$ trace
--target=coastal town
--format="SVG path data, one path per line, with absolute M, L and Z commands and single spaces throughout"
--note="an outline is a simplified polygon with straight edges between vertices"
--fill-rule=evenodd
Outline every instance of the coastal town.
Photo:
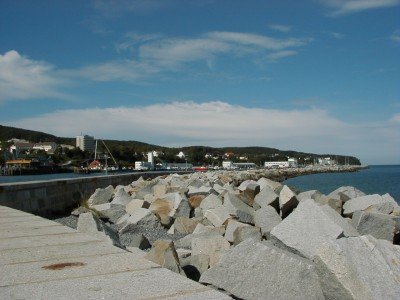
M 159 150 L 147 151 L 135 154 L 135 158 L 142 158 L 138 160 L 133 160 L 122 165 L 117 161 L 105 142 L 88 135 L 78 135 L 75 140 L 75 145 L 67 144 L 58 144 L 54 141 L 39 142 L 35 143 L 25 139 L 11 138 L 0 144 L 0 149 L 3 153 L 4 164 L 0 166 L 0 174 L 5 175 L 33 174 L 63 172 L 80 172 L 84 173 L 95 172 L 134 171 L 171 170 L 188 170 L 201 171 L 222 169 L 227 170 L 234 170 L 264 168 L 276 168 L 280 169 L 301 167 L 313 165 L 322 166 L 332 166 L 339 165 L 338 161 L 332 157 L 315 157 L 310 156 L 299 158 L 273 153 L 268 156 L 268 161 L 253 163 L 246 154 L 237 154 L 232 151 L 221 153 L 204 153 L 203 160 L 195 162 L 183 151 L 176 152 L 170 161 L 165 160 L 165 153 Z M 84 155 L 79 159 L 74 159 L 67 154 L 79 152 Z M 350 165 L 349 160 L 345 156 L 343 165 Z

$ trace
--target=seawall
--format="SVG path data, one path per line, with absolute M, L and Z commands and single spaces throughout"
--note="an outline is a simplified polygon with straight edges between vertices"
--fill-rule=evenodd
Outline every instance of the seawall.
M 90 197 L 97 188 L 104 188 L 110 185 L 127 185 L 141 177 L 145 179 L 169 174 L 172 172 L 163 172 L 146 172 L 122 174 L 105 176 L 86 177 L 70 179 L 41 181 L 29 182 L 0 184 L 0 205 L 9 207 L 26 212 L 45 217 L 50 217 L 56 215 L 62 215 L 79 206 L 81 201 Z M 173 172 L 183 174 L 188 172 L 179 172 L 175 171 Z
M 97 188 L 104 188 L 110 185 L 127 185 L 136 180 L 141 176 L 145 179 L 169 174 L 172 172 L 146 172 L 122 174 L 105 176 L 86 177 L 70 179 L 41 181 L 17 183 L 0 184 L 0 205 L 9 207 L 26 212 L 45 217 L 49 217 L 68 214 L 74 208 L 78 207 L 81 201 L 89 198 Z M 352 172 L 366 167 L 358 166 L 326 166 L 322 167 L 290 168 L 288 169 L 270 169 L 250 170 L 243 172 L 242 180 L 264 177 L 277 181 L 283 181 L 289 178 L 303 175 L 330 172 Z M 191 172 L 183 171 L 179 172 L 175 171 L 173 173 L 185 174 Z M 219 172 L 238 172 L 236 171 L 216 171 Z

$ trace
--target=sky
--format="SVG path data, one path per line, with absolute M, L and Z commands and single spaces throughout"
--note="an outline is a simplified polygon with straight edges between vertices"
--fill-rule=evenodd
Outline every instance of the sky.
M 364 164 L 400 164 L 400 0 L 270 0 L 197 0 L 87 0 L 28 1 L 0 0 L 0 124 L 45 132 L 65 137 L 74 137 L 82 133 L 105 139 L 134 140 L 166 146 L 204 145 L 209 146 L 262 146 L 323 154 L 328 153 L 357 156 Z

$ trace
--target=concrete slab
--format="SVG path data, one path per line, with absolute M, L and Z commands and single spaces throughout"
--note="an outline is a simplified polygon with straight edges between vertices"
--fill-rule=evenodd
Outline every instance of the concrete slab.
M 77 231 L 73 229 L 63 226 L 32 226 L 29 231 L 25 228 L 15 228 L 11 227 L 5 228 L 4 229 L 0 231 L 0 242 L 1 244 L 1 239 L 8 238 L 24 237 L 35 236 L 39 236 L 53 234 L 58 234 L 71 232 L 72 233 Z
M 119 253 L 124 253 L 125 251 L 117 247 L 107 244 L 102 241 L 92 241 L 90 242 L 74 243 L 68 244 L 27 248 L 4 250 L 0 251 L 0 265 L 32 262 L 59 259 L 71 259 L 80 257 Z
M 54 260 L 25 263 L 21 263 L 2 266 L 2 271 L 0 275 L 0 287 L 22 284 L 35 283 L 71 278 L 77 278 L 114 273 L 142 270 L 153 268 L 161 268 L 156 264 L 144 259 L 132 259 L 132 254 L 128 252 L 123 253 L 107 254 L 86 257 L 77 257 L 73 259 L 58 259 Z
M 0 250 L 15 249 L 30 247 L 46 246 L 55 245 L 59 245 L 71 243 L 94 241 L 99 240 L 84 233 L 73 232 L 73 233 L 68 232 L 68 233 L 57 234 L 42 236 L 37 236 L 21 237 L 4 239 L 0 239 Z
M 94 237 L 63 226 L 57 223 L 0 206 L 2 216 L 8 215 L 0 226 L 0 299 L 103 299 L 107 298 L 122 299 L 157 299 L 162 298 L 173 299 L 230 299 L 226 295 L 165 269 L 143 258 L 144 252 L 136 250 L 129 252 L 111 245 Z
M 199 299 L 198 293 L 208 292 L 208 297 L 216 299 L 228 299 L 230 298 L 218 292 L 187 279 L 166 269 L 160 268 L 151 269 L 136 271 L 124 271 L 117 273 L 58 280 L 53 280 L 44 282 L 14 285 L 0 288 L 0 298 L 5 299 L 105 299 L 138 299 L 151 298 L 158 299 L 170 297 L 183 297 L 186 299 Z
M 50 227 L 59 226 L 63 227 L 63 225 L 62 224 L 47 220 L 34 220 L 36 221 L 31 221 L 17 222 L 13 223 L 1 224 L 1 228 L 3 229 L 10 228 L 18 229 L 16 228 L 29 228 L 33 226 L 36 227 Z

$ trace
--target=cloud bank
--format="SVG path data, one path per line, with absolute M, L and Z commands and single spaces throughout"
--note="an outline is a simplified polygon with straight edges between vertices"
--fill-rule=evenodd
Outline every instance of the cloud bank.
M 333 9 L 333 11 L 329 14 L 332 16 L 341 16 L 373 9 L 386 8 L 395 6 L 400 4 L 400 0 L 320 0 L 323 4 Z
M 8 123 L 8 125 L 45 131 L 61 136 L 74 136 L 82 132 L 94 135 L 99 138 L 137 140 L 167 146 L 201 145 L 220 146 L 265 146 L 304 151 L 323 153 L 350 154 L 358 156 L 365 162 L 370 162 L 378 158 L 381 149 L 385 149 L 385 158 L 380 157 L 380 163 L 383 159 L 400 162 L 400 124 L 398 115 L 394 116 L 390 121 L 373 124 L 349 124 L 332 117 L 324 110 L 313 108 L 302 110 L 282 110 L 259 108 L 250 108 L 219 101 L 197 103 L 189 101 L 143 106 L 65 110 L 30 118 L 18 120 Z
M 54 67 L 46 62 L 36 61 L 20 55 L 17 51 L 11 50 L 0 56 L 0 102 L 3 101 L 13 99 L 30 99 L 42 97 L 54 97 L 59 98 L 63 96 L 57 91 L 58 86 L 62 84 L 62 80 L 58 79 L 54 74 Z

